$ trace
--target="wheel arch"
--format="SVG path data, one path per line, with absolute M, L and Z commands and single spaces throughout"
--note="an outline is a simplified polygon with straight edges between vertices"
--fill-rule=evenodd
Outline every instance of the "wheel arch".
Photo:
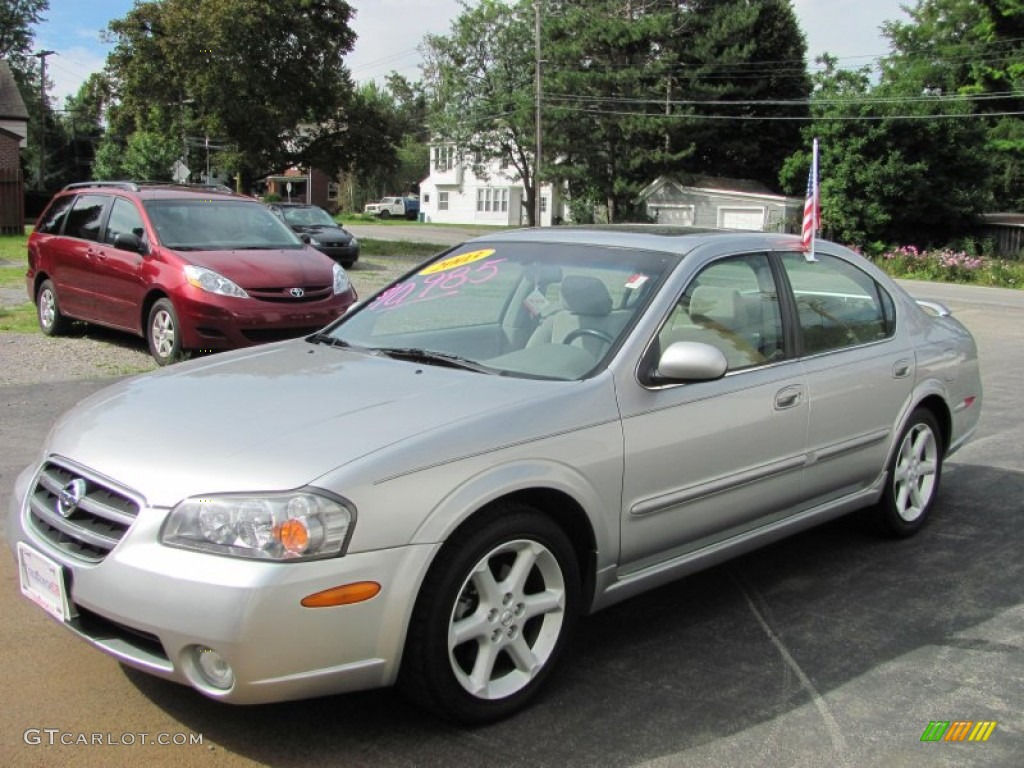
M 952 434 L 952 414 L 946 401 L 937 394 L 930 394 L 921 400 L 911 409 L 910 413 L 918 409 L 924 409 L 928 411 L 935 417 L 940 429 L 942 455 L 944 456 L 949 447 Z
M 452 507 L 442 502 L 427 523 L 421 527 L 414 538 L 440 540 L 442 545 L 432 559 L 428 569 L 432 566 L 444 544 L 468 528 L 485 524 L 490 519 L 499 514 L 503 506 L 509 502 L 523 504 L 533 508 L 559 526 L 570 541 L 579 566 L 582 611 L 588 612 L 592 603 L 595 589 L 601 533 L 595 526 L 594 520 L 577 494 L 551 483 L 533 482 L 485 494 L 470 493 L 471 502 L 463 496 L 460 500 L 461 514 L 454 515 Z M 456 493 L 444 501 L 453 502 L 463 494 Z
M 41 285 L 47 280 L 52 280 L 47 272 L 43 270 L 37 270 L 33 277 L 33 282 L 32 301 L 34 304 L 38 304 L 38 296 Z
M 490 508 L 498 508 L 504 502 L 517 502 L 533 508 L 555 522 L 567 536 L 575 553 L 580 573 L 581 605 L 587 607 L 591 606 L 595 587 L 597 552 L 596 536 L 590 520 L 581 504 L 567 492 L 547 487 L 534 487 L 514 491 L 494 500 L 469 517 L 464 524 L 469 522 Z
M 138 319 L 138 328 L 137 332 L 144 337 L 146 336 L 146 327 L 149 320 L 149 315 L 154 304 L 161 299 L 167 299 L 173 303 L 173 301 L 167 293 L 161 289 L 157 288 L 152 288 L 146 295 L 141 305 L 140 312 Z

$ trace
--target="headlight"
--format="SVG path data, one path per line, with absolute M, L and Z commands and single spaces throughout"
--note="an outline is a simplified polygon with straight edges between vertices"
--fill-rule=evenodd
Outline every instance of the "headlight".
M 333 266 L 333 290 L 334 294 L 339 294 L 347 292 L 351 289 L 351 284 L 344 269 L 336 262 Z
M 211 270 L 193 265 L 185 265 L 184 272 L 187 282 L 195 287 L 214 294 L 244 298 L 248 298 L 248 294 L 239 286 L 227 278 Z
M 314 237 L 310 237 L 308 241 L 308 244 L 315 246 L 317 246 L 321 244 L 319 240 Z
M 170 546 L 244 558 L 284 561 L 324 558 L 343 554 L 354 526 L 355 508 L 345 500 L 318 490 L 301 489 L 296 491 L 275 494 L 223 495 L 190 498 L 181 502 L 170 512 L 161 532 L 161 542 Z
M 359 243 L 357 238 L 353 235 L 350 240 L 350 246 L 354 247 L 358 247 Z

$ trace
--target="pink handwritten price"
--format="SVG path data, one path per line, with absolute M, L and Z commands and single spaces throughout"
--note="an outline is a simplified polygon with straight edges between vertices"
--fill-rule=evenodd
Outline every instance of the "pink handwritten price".
M 465 285 L 481 285 L 495 278 L 499 273 L 498 265 L 507 259 L 494 259 L 475 266 L 468 265 L 445 271 L 417 275 L 420 279 L 412 278 L 408 281 L 390 288 L 377 297 L 370 306 L 370 310 L 379 311 L 410 304 L 458 295 Z

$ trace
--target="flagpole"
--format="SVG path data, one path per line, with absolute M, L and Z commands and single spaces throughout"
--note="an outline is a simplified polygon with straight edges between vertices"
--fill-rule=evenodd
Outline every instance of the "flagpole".
M 818 138 L 813 139 L 812 157 L 814 186 L 813 193 L 814 200 L 813 207 L 813 223 L 811 241 L 811 248 L 810 255 L 811 261 L 816 261 L 814 253 L 817 232 L 820 224 L 820 198 L 819 175 L 819 145 Z
M 816 235 L 819 224 L 820 200 L 819 179 L 819 146 L 818 139 L 814 138 L 812 146 L 812 160 L 808 181 L 807 196 L 805 200 L 802 233 L 805 249 L 805 260 L 809 262 L 815 262 L 815 245 Z

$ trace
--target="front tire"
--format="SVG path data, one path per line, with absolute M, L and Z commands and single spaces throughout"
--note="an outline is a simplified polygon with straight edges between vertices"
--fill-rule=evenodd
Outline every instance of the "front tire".
M 48 336 L 56 336 L 67 332 L 70 325 L 70 320 L 61 313 L 60 306 L 55 287 L 49 279 L 42 281 L 36 296 L 37 316 L 41 331 Z
M 163 298 L 155 302 L 150 311 L 146 328 L 146 336 L 150 352 L 154 359 L 159 365 L 164 366 L 184 359 L 188 356 L 182 348 L 180 327 L 177 315 L 173 305 L 169 299 Z
M 901 539 L 915 534 L 926 522 L 937 496 L 940 483 L 944 448 L 940 428 L 934 415 L 926 409 L 920 408 L 913 412 L 899 439 L 896 450 L 890 462 L 885 492 L 874 511 L 876 524 L 883 533 Z
M 503 719 L 525 706 L 548 680 L 566 644 L 579 611 L 580 577 L 576 555 L 564 531 L 554 522 L 527 505 L 509 503 L 494 509 L 495 513 L 456 533 L 444 546 L 424 581 L 411 619 L 399 683 L 411 700 L 455 722 L 479 724 Z

